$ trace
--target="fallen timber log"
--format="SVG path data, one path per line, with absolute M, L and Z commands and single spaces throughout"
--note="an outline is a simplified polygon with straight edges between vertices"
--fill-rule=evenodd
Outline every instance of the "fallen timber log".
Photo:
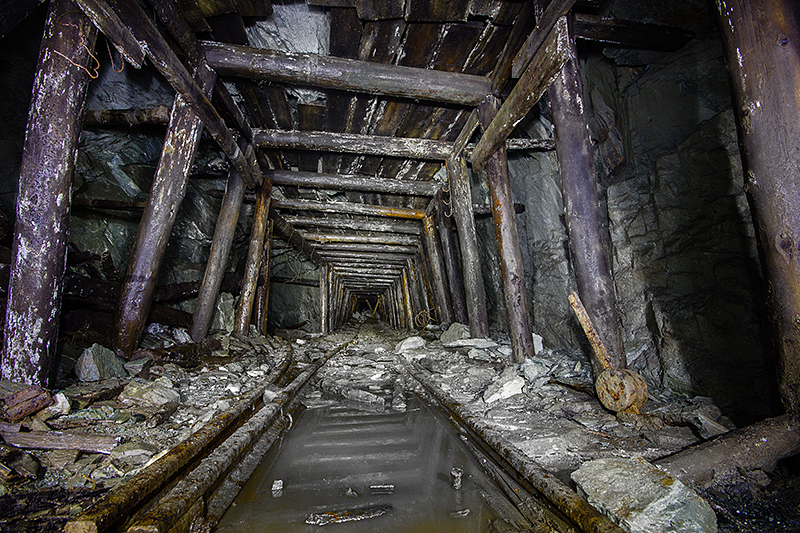
M 64 529 L 65 533 L 102 533 L 113 528 L 135 509 L 150 500 L 179 474 L 186 465 L 198 458 L 206 455 L 209 448 L 220 442 L 251 413 L 262 405 L 264 392 L 284 374 L 289 365 L 290 359 L 287 355 L 256 389 L 230 409 L 218 415 L 208 423 L 172 449 L 165 455 L 107 494 L 88 509 L 67 523 Z
M 283 388 L 267 403 L 258 410 L 194 469 L 159 499 L 158 503 L 147 511 L 125 530 L 129 533 L 168 533 L 194 505 L 198 501 L 202 502 L 206 491 L 231 470 L 252 448 L 256 441 L 272 423 L 282 418 L 284 411 L 321 366 L 350 343 L 342 343 L 309 366 L 287 386 Z
M 455 418 L 458 423 L 478 436 L 478 442 L 484 442 L 528 482 L 558 508 L 565 515 L 588 533 L 623 533 L 622 529 L 601 513 L 556 477 L 527 456 L 509 441 L 501 432 L 491 428 L 475 417 L 449 395 L 438 388 L 429 378 L 426 371 L 417 364 L 406 362 L 405 368 L 423 387 L 430 394 Z

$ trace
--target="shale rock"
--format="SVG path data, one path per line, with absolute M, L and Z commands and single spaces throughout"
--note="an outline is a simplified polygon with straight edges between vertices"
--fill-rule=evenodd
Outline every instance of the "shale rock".
M 113 351 L 96 343 L 89 348 L 85 350 L 79 358 L 76 364 L 75 369 L 76 374 L 81 381 L 97 381 L 117 377 L 124 378 L 128 375 L 123 365 L 123 361 L 115 355 Z
M 395 353 L 403 354 L 407 354 L 412 351 L 420 349 L 425 347 L 426 341 L 421 337 L 417 336 L 413 336 L 405 339 L 396 345 L 395 349 Z
M 440 337 L 440 341 L 444 344 L 450 343 L 458 340 L 465 339 L 470 337 L 470 331 L 468 326 L 460 323 L 453 323 L 448 328 Z
M 166 378 L 162 377 L 152 382 L 136 379 L 131 381 L 122 392 L 119 397 L 120 401 L 127 401 L 134 404 L 139 404 L 144 403 L 159 407 L 171 402 L 180 402 L 180 394 L 171 387 L 171 382 Z
M 512 367 L 507 367 L 498 379 L 489 386 L 484 394 L 484 402 L 490 403 L 508 398 L 521 393 L 526 381 L 517 374 L 516 370 Z
M 594 460 L 583 464 L 571 477 L 576 482 L 580 494 L 629 533 L 712 533 L 717 531 L 716 515 L 708 503 L 681 482 L 642 459 L 614 457 Z

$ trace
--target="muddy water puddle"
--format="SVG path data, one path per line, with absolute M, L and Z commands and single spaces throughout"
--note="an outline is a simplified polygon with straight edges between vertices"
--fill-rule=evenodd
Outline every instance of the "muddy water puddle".
M 484 532 L 495 515 L 481 497 L 492 485 L 447 421 L 414 398 L 407 411 L 371 411 L 338 403 L 314 402 L 299 418 L 277 454 L 267 456 L 246 485 L 217 528 L 217 532 L 313 532 L 317 531 L 378 532 Z

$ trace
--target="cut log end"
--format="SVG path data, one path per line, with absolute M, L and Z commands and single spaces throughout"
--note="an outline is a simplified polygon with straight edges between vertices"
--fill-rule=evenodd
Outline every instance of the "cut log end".
M 648 397 L 647 385 L 642 377 L 633 371 L 626 369 L 605 369 L 595 381 L 595 389 L 602 406 L 616 412 L 627 411 L 636 412 L 646 404 Z

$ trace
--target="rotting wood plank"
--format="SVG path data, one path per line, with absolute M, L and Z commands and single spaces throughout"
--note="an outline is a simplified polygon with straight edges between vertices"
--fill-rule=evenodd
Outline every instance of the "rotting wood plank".
M 574 31 L 576 39 L 581 39 L 621 46 L 627 48 L 637 48 L 658 51 L 677 51 L 690 41 L 695 35 L 690 31 L 671 26 L 610 18 L 583 13 L 574 13 Z
M 425 212 L 420 210 L 382 206 L 377 206 L 348 202 L 325 202 L 309 200 L 281 199 L 275 199 L 272 204 L 275 209 L 298 210 L 309 210 L 336 213 L 367 215 L 420 220 L 425 216 Z
M 241 176 L 236 170 L 232 170 L 230 175 L 215 229 L 208 261 L 192 318 L 189 332 L 194 342 L 199 342 L 205 338 L 215 309 L 223 274 L 227 262 L 240 212 L 245 190 L 245 184 Z
M 415 245 L 421 242 L 420 237 L 415 235 L 393 234 L 369 234 L 368 232 L 350 233 L 333 233 L 329 232 L 325 233 L 318 232 L 302 231 L 301 234 L 306 240 L 321 243 L 364 243 L 408 245 Z
M 328 265 L 322 265 L 319 269 L 319 281 L 320 303 L 320 310 L 319 314 L 320 318 L 320 332 L 324 335 L 330 333 L 329 302 L 329 276 Z
M 473 170 L 481 170 L 489 157 L 502 145 L 518 123 L 526 116 L 558 74 L 569 56 L 569 37 L 566 17 L 561 17 L 554 26 L 510 94 L 501 107 L 491 124 L 484 128 L 483 135 L 473 151 L 471 159 Z
M 261 186 L 258 191 L 253 217 L 253 221 L 244 274 L 242 284 L 242 288 L 234 319 L 234 333 L 241 335 L 247 335 L 249 327 L 261 264 L 261 258 L 266 232 L 266 224 L 268 219 L 270 200 L 270 188 Z
M 510 34 L 501 53 L 498 58 L 490 76 L 493 94 L 498 95 L 502 93 L 511 75 L 513 59 L 520 47 L 531 32 L 535 26 L 534 6 L 535 2 L 524 2 L 521 10 L 516 18 Z
M 297 104 L 298 121 L 298 127 L 300 131 L 319 131 L 324 128 L 326 107 L 322 102 L 313 102 L 308 104 L 300 103 Z M 319 168 L 319 161 L 320 155 L 313 153 L 304 153 L 299 156 L 298 167 L 300 171 L 311 171 L 316 172 Z
M 273 220 L 268 220 L 266 224 L 266 230 L 264 246 L 262 250 L 261 268 L 259 276 L 259 283 L 256 295 L 256 309 L 255 320 L 258 330 L 261 335 L 266 335 L 268 331 L 269 288 L 271 252 L 273 229 Z
M 456 237 L 453 230 L 452 205 L 445 202 L 445 191 L 440 191 L 435 198 L 437 203 L 435 211 L 436 223 L 439 233 L 442 246 L 443 257 L 447 274 L 453 308 L 454 320 L 463 324 L 468 324 L 468 317 L 461 265 L 458 254 Z M 449 189 L 446 196 L 449 200 Z
M 145 52 L 142 45 L 135 37 L 127 26 L 111 8 L 105 2 L 93 0 L 76 0 L 77 4 L 106 36 L 113 35 L 112 44 L 127 62 L 135 68 L 142 68 L 145 56 Z M 102 26 L 97 24 L 98 19 L 103 21 Z
M 569 237 L 569 246 L 580 297 L 608 352 L 610 365 L 620 370 L 626 368 L 626 358 L 624 349 L 621 320 L 617 309 L 614 283 L 606 235 L 603 230 L 604 217 L 599 204 L 589 129 L 584 109 L 582 84 L 574 39 L 570 37 L 569 52 L 571 57 L 557 77 L 549 94 L 551 114 L 555 128 L 556 146 L 560 170 L 565 216 Z M 604 369 L 594 358 L 591 365 L 596 378 Z
M 268 17 L 273 13 L 273 9 L 271 0 L 234 0 L 235 3 L 241 16 L 252 17 Z
M 91 453 L 110 454 L 111 450 L 119 444 L 121 437 L 108 436 L 83 433 L 52 431 L 42 431 L 12 432 L 0 431 L 0 435 L 6 443 L 20 448 L 29 449 L 58 450 L 56 449 L 78 450 Z
M 186 191 L 190 171 L 203 130 L 203 123 L 192 111 L 188 104 L 180 95 L 174 101 L 167 135 L 148 199 L 143 212 L 132 247 L 121 289 L 115 318 L 116 328 L 114 347 L 127 357 L 138 345 L 149 313 L 159 273 L 171 232 Z M 213 86 L 216 75 L 206 67 L 201 67 L 196 74 L 200 86 L 208 94 Z
M 567 14 L 575 2 L 575 0 L 551 0 L 537 21 L 536 26 L 524 44 L 514 58 L 512 62 L 512 78 L 519 78 L 523 73 L 545 41 L 550 31 L 561 17 Z
M 278 200 L 273 200 L 270 205 L 269 216 L 273 223 L 273 230 L 279 234 L 281 238 L 296 250 L 307 255 L 311 261 L 319 265 L 326 264 L 326 260 L 316 252 L 315 248 L 304 239 L 301 234 L 296 231 L 293 226 L 289 223 L 276 211 L 275 206 Z
M 412 0 L 407 3 L 405 11 L 405 19 L 410 22 L 463 22 L 467 21 L 469 7 L 471 0 Z
M 417 246 L 376 244 L 364 243 L 322 243 L 317 246 L 321 253 L 328 251 L 332 251 L 363 252 L 371 254 L 379 254 L 383 253 L 398 254 L 417 254 Z
M 405 6 L 406 0 L 355 0 L 355 5 L 360 19 L 374 21 L 384 19 L 392 19 L 403 18 L 405 11 Z
M 152 5 L 159 20 L 165 27 L 188 59 L 189 65 L 195 69 L 205 60 L 203 50 L 195 36 L 191 27 L 175 3 L 171 0 L 151 0 L 150 3 Z
M 357 230 L 382 233 L 398 233 L 414 235 L 422 235 L 421 225 L 413 220 L 391 219 L 382 217 L 354 218 L 343 216 L 319 216 L 285 215 L 286 220 L 296 227 L 331 228 L 350 230 Z
M 198 33 L 209 32 L 212 30 L 206 21 L 204 16 L 195 0 L 176 0 L 178 7 L 194 32 Z
M 426 216 L 423 220 L 423 224 L 428 254 L 427 258 L 431 266 L 433 278 L 433 284 L 440 313 L 439 318 L 442 323 L 448 323 L 453 322 L 453 315 L 452 302 L 446 276 L 444 263 L 434 222 L 432 216 Z
M 334 89 L 348 90 L 370 94 L 427 100 L 463 105 L 477 105 L 490 90 L 489 82 L 485 77 L 341 58 L 311 54 L 286 53 L 243 46 L 205 41 L 204 45 L 208 62 L 219 74 Z
M 85 98 L 89 80 L 90 58 L 97 34 L 94 26 L 67 0 L 54 0 L 50 5 L 41 42 L 28 117 L 20 170 L 12 254 L 12 262 L 4 329 L 5 337 L 0 372 L 1 378 L 26 383 L 47 386 L 53 377 L 61 302 L 62 281 L 66 265 L 71 190 Z
M 462 268 L 469 320 L 470 330 L 472 337 L 481 338 L 489 336 L 488 318 L 484 285 L 480 265 L 480 257 L 478 249 L 474 217 L 472 210 L 471 193 L 466 162 L 463 157 L 448 162 L 447 166 L 453 214 L 455 218 L 461 248 Z
M 506 309 L 508 314 L 509 334 L 512 346 L 514 362 L 520 363 L 535 355 L 530 318 L 529 302 L 513 202 L 506 150 L 502 145 L 488 160 L 486 167 L 487 180 L 489 187 L 494 225 L 501 268 Z M 478 108 L 479 120 L 483 128 L 489 127 L 496 115 L 500 106 L 497 97 L 491 96 Z
M 151 108 L 137 109 L 136 108 L 120 109 L 86 110 L 84 114 L 83 124 L 84 128 L 94 126 L 123 126 L 127 127 L 141 125 L 151 125 L 164 126 L 169 123 L 170 111 L 170 107 L 165 105 L 162 105 Z

